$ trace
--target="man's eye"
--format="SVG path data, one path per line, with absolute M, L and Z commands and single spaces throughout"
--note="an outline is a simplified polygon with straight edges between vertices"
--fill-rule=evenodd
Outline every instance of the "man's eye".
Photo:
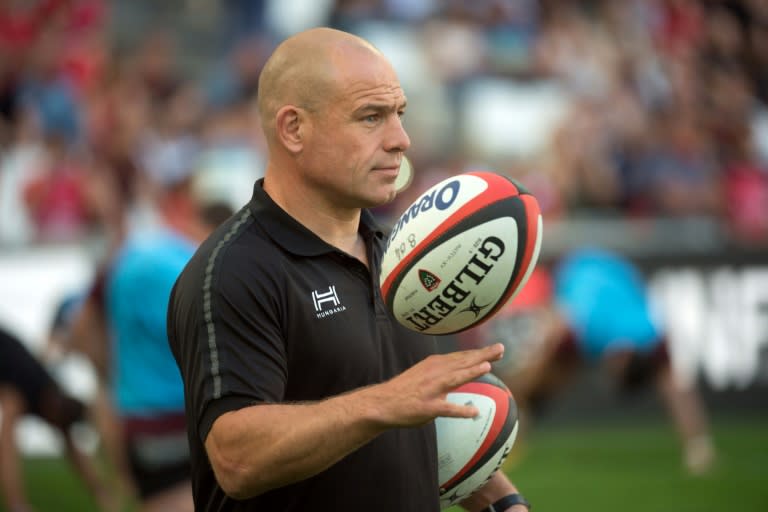
M 373 123 L 378 122 L 379 118 L 379 115 L 377 114 L 372 114 L 364 117 L 364 121 L 366 122 Z

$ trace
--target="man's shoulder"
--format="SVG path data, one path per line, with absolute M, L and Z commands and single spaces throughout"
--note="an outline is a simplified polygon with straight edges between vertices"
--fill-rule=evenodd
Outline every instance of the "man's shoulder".
M 193 256 L 185 272 L 199 275 L 216 273 L 218 275 L 222 273 L 234 274 L 257 271 L 261 268 L 270 268 L 275 260 L 279 258 L 279 249 L 246 207 L 220 226 L 202 243 Z

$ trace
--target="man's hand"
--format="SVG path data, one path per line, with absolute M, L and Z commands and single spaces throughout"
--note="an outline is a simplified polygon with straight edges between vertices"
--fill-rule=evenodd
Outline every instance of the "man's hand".
M 401 374 L 384 383 L 361 390 L 361 394 L 365 395 L 365 401 L 376 409 L 374 415 L 384 428 L 417 426 L 432 420 L 437 417 L 458 417 L 471 418 L 478 414 L 476 407 L 451 403 L 446 400 L 446 396 L 450 391 L 491 371 L 491 363 L 500 359 L 503 355 L 504 347 L 499 343 L 490 346 L 477 349 L 430 356 Z

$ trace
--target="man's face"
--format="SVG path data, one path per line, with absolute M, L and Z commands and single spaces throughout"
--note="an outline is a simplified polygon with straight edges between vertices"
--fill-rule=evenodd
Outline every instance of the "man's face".
M 317 111 L 310 113 L 311 122 L 300 159 L 308 180 L 321 189 L 329 200 L 339 207 L 346 208 L 372 207 L 391 201 L 396 193 L 395 183 L 403 153 L 411 144 L 400 118 L 405 111 L 406 99 L 394 70 L 385 59 L 364 53 L 338 55 L 336 86 L 331 98 L 321 101 L 323 106 Z

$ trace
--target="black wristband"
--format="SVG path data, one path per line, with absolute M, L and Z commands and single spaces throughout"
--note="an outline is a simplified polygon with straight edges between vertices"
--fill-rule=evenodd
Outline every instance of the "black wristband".
M 531 508 L 531 504 L 519 493 L 514 493 L 501 498 L 485 509 L 481 512 L 503 512 L 513 505 L 524 505 L 530 512 Z

